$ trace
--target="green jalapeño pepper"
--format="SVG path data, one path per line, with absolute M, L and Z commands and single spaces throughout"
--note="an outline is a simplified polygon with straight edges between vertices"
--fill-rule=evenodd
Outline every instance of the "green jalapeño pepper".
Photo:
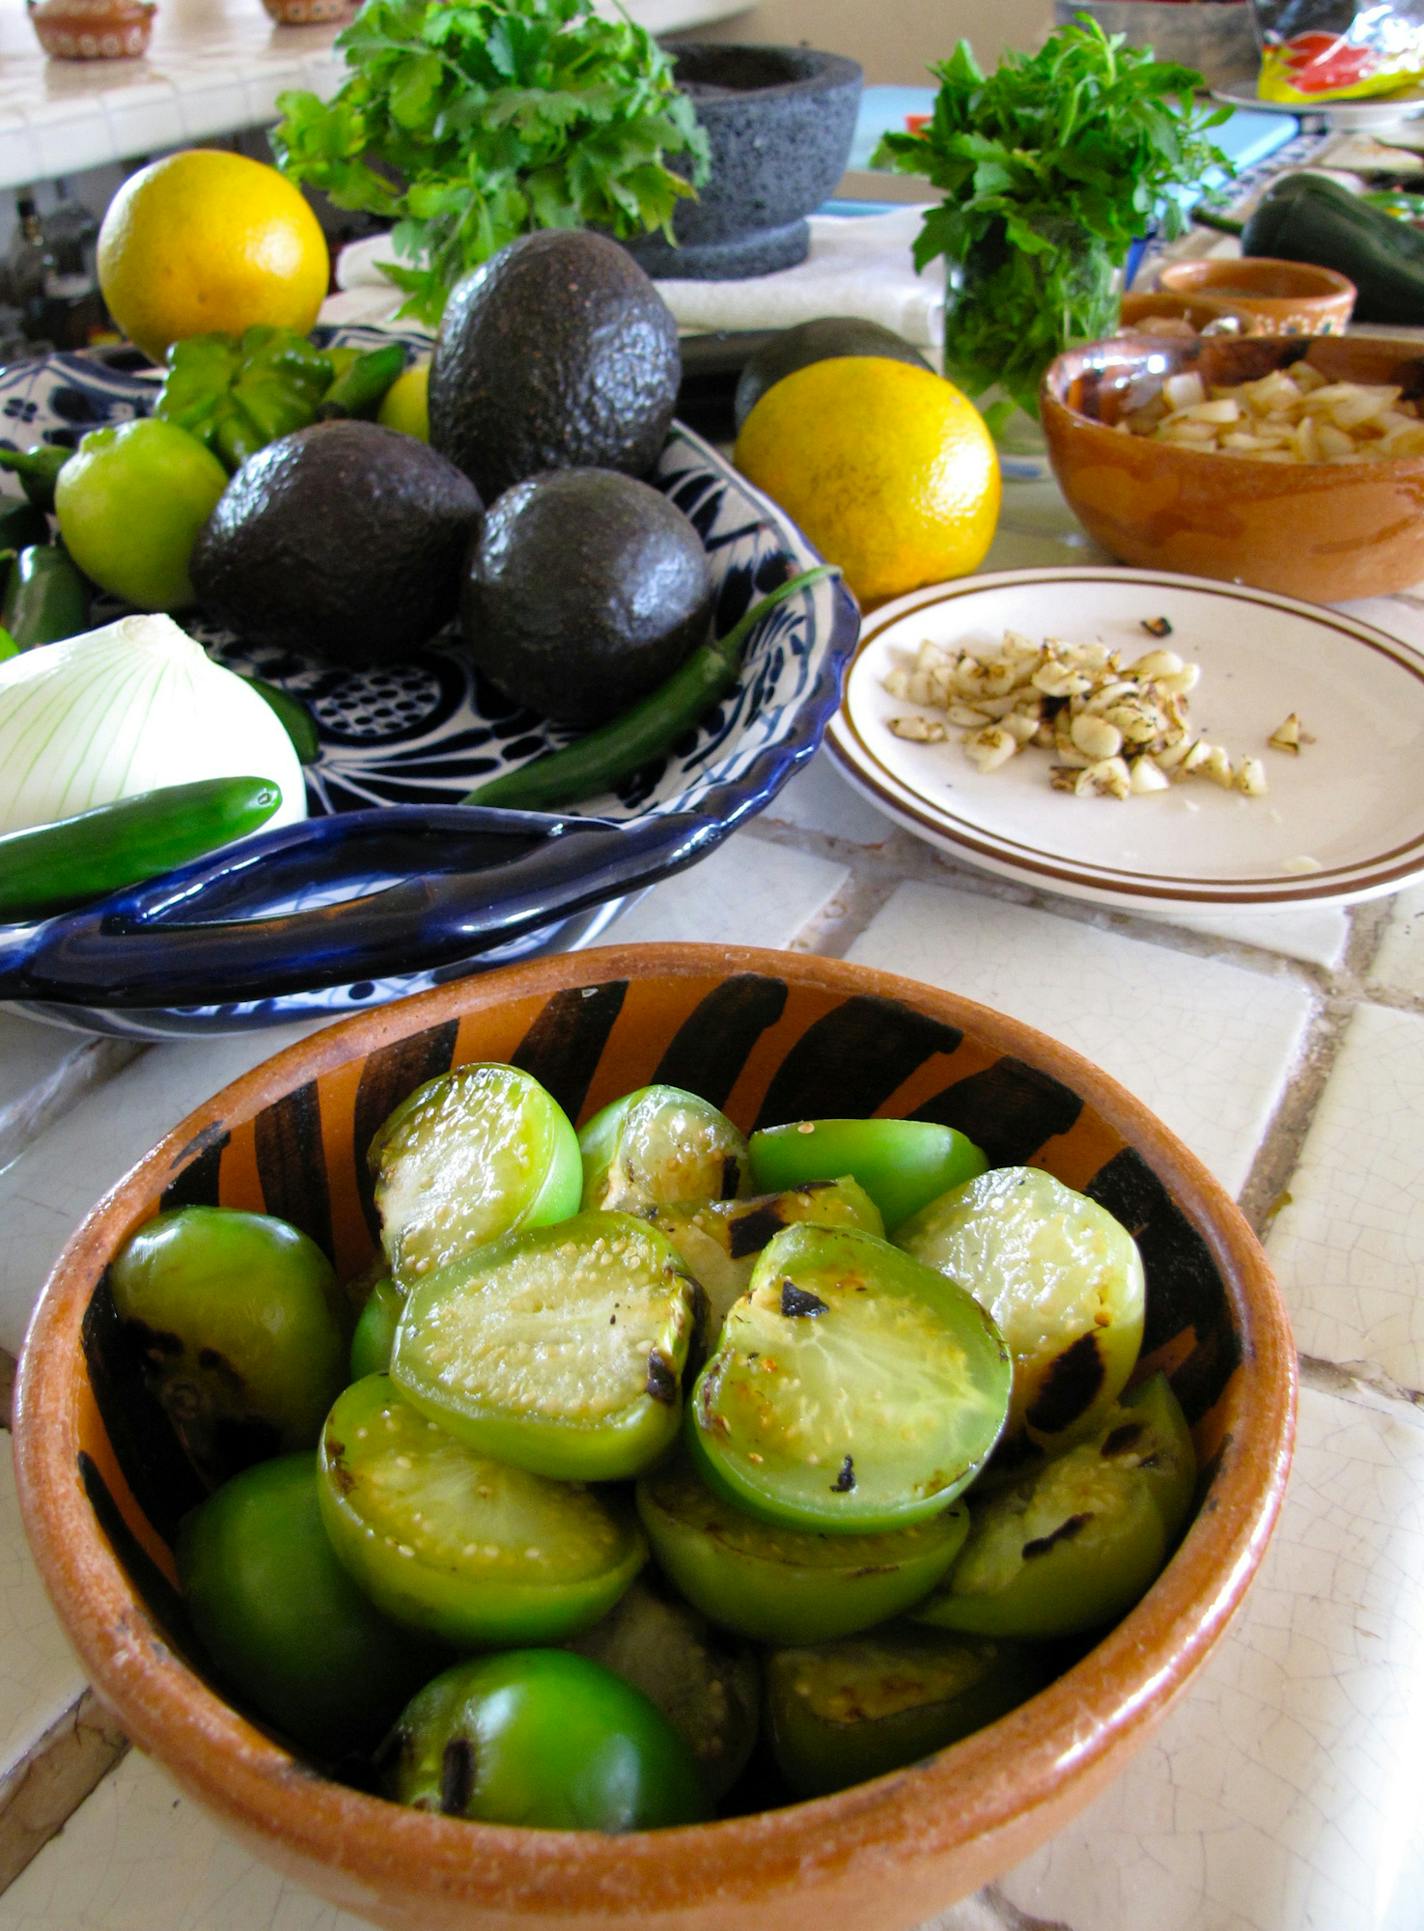
M 61 544 L 37 544 L 24 547 L 12 563 L 0 603 L 0 619 L 18 649 L 26 649 L 78 635 L 87 628 L 89 613 L 89 587 Z
M 304 336 L 288 329 L 254 325 L 239 337 L 217 333 L 188 338 L 170 349 L 167 375 L 153 412 L 199 438 L 231 471 L 267 444 L 316 420 L 317 405 L 332 382 L 332 359 Z
M 49 512 L 54 508 L 54 487 L 58 474 L 73 452 L 69 449 L 51 445 L 39 445 L 27 451 L 0 449 L 0 468 L 17 475 L 28 502 L 38 511 Z
M 222 777 L 155 789 L 50 824 L 17 831 L 0 838 L 0 922 L 32 919 L 135 884 L 249 834 L 270 818 L 282 800 L 278 786 L 257 777 Z

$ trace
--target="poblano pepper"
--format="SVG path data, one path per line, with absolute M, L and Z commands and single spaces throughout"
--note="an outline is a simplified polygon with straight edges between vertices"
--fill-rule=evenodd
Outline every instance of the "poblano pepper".
M 174 345 L 169 353 L 167 374 L 153 413 L 195 435 L 232 471 L 270 442 L 315 421 L 317 406 L 333 379 L 332 359 L 304 336 L 288 329 L 256 324 L 239 337 L 217 333 L 191 337 Z

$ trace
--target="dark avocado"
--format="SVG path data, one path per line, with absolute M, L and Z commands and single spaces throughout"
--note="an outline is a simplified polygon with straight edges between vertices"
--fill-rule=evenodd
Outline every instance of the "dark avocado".
M 587 728 L 616 714 L 659 685 L 708 633 L 714 591 L 706 553 L 692 524 L 666 497 L 644 482 L 602 468 L 573 468 L 545 473 L 515 485 L 495 502 L 471 553 L 460 612 L 466 641 L 477 666 L 514 700 L 558 722 Z
M 547 469 L 594 465 L 642 477 L 652 468 L 667 436 L 681 376 L 676 321 L 646 274 L 618 244 L 591 232 L 550 230 L 519 238 L 458 284 L 448 300 L 432 362 L 429 390 L 431 444 L 468 474 L 488 503 L 512 484 Z
M 879 323 L 859 318 L 838 316 L 818 318 L 783 331 L 748 357 L 739 378 L 734 399 L 735 426 L 738 432 L 758 400 L 771 386 L 803 367 L 820 360 L 851 356 L 869 356 L 899 360 L 932 369 L 925 357 L 901 337 Z
M 194 548 L 190 573 L 204 612 L 248 641 L 319 654 L 344 663 L 372 663 L 400 657 L 442 628 L 456 613 L 464 557 L 484 511 L 478 493 L 463 472 L 416 438 L 361 419 L 316 424 L 279 439 L 254 455 L 233 476 Z

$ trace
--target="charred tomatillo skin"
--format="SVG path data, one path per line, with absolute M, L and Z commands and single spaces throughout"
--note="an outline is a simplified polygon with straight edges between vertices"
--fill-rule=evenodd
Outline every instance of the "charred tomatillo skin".
M 792 1123 L 756 1131 L 749 1142 L 753 1181 L 759 1190 L 777 1190 L 851 1174 L 874 1200 L 892 1234 L 905 1219 L 941 1193 L 981 1174 L 988 1165 L 981 1150 L 956 1129 L 924 1121 L 889 1119 L 827 1119 Z
M 749 1191 L 746 1137 L 710 1102 L 678 1087 L 661 1085 L 642 1088 L 608 1105 L 586 1122 L 579 1135 L 583 1172 L 582 1207 L 642 1212 L 654 1206 L 737 1198 Z
M 775 1236 L 757 1261 L 749 1291 L 728 1312 L 716 1352 L 699 1377 L 690 1402 L 687 1434 L 700 1472 L 737 1506 L 791 1528 L 860 1535 L 907 1527 L 935 1516 L 971 1481 L 991 1452 L 1003 1425 L 1010 1385 L 1009 1354 L 992 1319 L 969 1295 L 886 1242 L 864 1233 L 798 1224 Z
M 657 1563 L 685 1599 L 721 1626 L 770 1644 L 819 1643 L 867 1629 L 905 1611 L 926 1596 L 951 1565 L 968 1532 L 968 1511 L 958 1503 L 921 1525 L 878 1535 L 825 1535 L 776 1527 L 750 1516 L 719 1498 L 684 1465 L 674 1465 L 640 1481 L 636 1503 Z
M 946 1638 L 930 1632 L 895 1629 L 812 1648 L 782 1649 L 769 1657 L 766 1674 L 767 1711 L 774 1754 L 786 1780 L 800 1797 L 821 1795 L 913 1763 L 999 1718 L 1044 1686 L 1049 1672 L 1033 1651 L 980 1639 Z
M 460 1067 L 416 1089 L 384 1122 L 368 1150 L 384 1247 L 397 1283 L 407 1289 L 433 1271 L 510 1231 L 555 1222 L 577 1211 L 582 1173 L 577 1136 L 562 1109 L 536 1080 L 516 1067 L 495 1063 L 476 1063 Z
M 640 1831 L 700 1821 L 708 1812 L 702 1784 L 687 1745 L 649 1701 L 621 1679 L 587 1659 L 555 1650 L 524 1650 L 459 1664 L 422 1690 L 402 1714 L 392 1736 L 386 1790 L 395 1800 L 417 1808 L 480 1821 L 562 1830 Z
M 381 1616 L 339 1563 L 321 1525 L 314 1458 L 309 1451 L 268 1461 L 239 1474 L 184 1519 L 176 1551 L 180 1580 L 196 1634 L 219 1676 L 260 1716 L 308 1749 L 330 1758 L 375 1747 L 414 1691 L 448 1660 L 448 1651 L 413 1639 L 411 1633 Z
M 316 1442 L 324 1414 L 345 1380 L 347 1345 L 333 1269 L 314 1242 L 289 1224 L 267 1216 L 217 1207 L 192 1206 L 161 1214 L 138 1230 L 116 1256 L 109 1275 L 116 1310 L 143 1353 L 148 1379 L 194 1463 L 210 1482 L 220 1481 L 255 1460 Z
M 631 1215 L 589 1212 L 557 1224 L 506 1236 L 425 1280 L 408 1297 L 397 1330 L 390 1370 L 401 1392 L 426 1415 L 475 1450 L 536 1473 L 562 1479 L 617 1480 L 642 1472 L 677 1435 L 681 1409 L 681 1377 L 693 1328 L 696 1289 L 667 1238 Z
M 1050 1450 L 1091 1432 L 1125 1386 L 1140 1349 L 1145 1309 L 1145 1283 L 1140 1255 L 1129 1233 L 1103 1207 L 1038 1168 L 1012 1167 L 995 1169 L 931 1203 L 895 1233 L 896 1244 L 970 1291 L 992 1312 L 1014 1355 L 1014 1383 L 1007 1434 L 1025 1433 L 1032 1443 Z
M 687 1269 L 703 1291 L 696 1338 L 703 1353 L 714 1347 L 727 1312 L 749 1287 L 758 1254 L 782 1227 L 802 1222 L 828 1226 L 850 1226 L 879 1236 L 884 1234 L 884 1223 L 872 1199 L 854 1179 L 813 1182 L 794 1190 L 736 1200 L 682 1204 L 646 1210 L 649 1221 L 670 1238 Z
M 556 1483 L 477 1455 L 404 1403 L 387 1375 L 374 1374 L 348 1387 L 332 1406 L 318 1448 L 318 1495 L 324 1524 L 338 1559 L 378 1608 L 396 1621 L 461 1647 L 560 1642 L 599 1621 L 611 1609 L 646 1560 L 646 1544 L 628 1505 L 575 1483 Z
M 1031 1639 L 1072 1635 L 1104 1626 L 1127 1613 L 1154 1580 L 1174 1544 L 1189 1504 L 1196 1469 L 1186 1423 L 1163 1377 L 1139 1403 L 1115 1408 L 1097 1437 L 1059 1453 L 1031 1475 L 970 1504 L 971 1528 L 965 1547 L 943 1584 L 914 1614 L 916 1621 L 965 1633 Z
M 660 1709 L 691 1750 L 713 1802 L 725 1795 L 750 1760 L 757 1739 L 760 1702 L 760 1662 L 751 1645 L 731 1642 L 691 1606 L 641 1578 L 631 1586 L 607 1617 L 566 1646 L 630 1683 Z
M 359 1380 L 370 1374 L 388 1371 L 396 1329 L 405 1297 L 389 1276 L 382 1276 L 375 1281 L 357 1320 L 352 1338 L 349 1363 L 351 1380 Z

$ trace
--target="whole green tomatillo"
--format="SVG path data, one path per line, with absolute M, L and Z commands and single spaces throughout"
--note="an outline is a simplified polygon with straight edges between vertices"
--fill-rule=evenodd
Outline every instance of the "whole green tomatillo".
M 188 564 L 195 541 L 227 485 L 227 473 L 217 458 L 187 431 L 151 417 L 89 432 L 61 471 L 54 489 L 60 531 L 71 557 L 96 584 L 141 610 L 172 612 L 195 602 Z

